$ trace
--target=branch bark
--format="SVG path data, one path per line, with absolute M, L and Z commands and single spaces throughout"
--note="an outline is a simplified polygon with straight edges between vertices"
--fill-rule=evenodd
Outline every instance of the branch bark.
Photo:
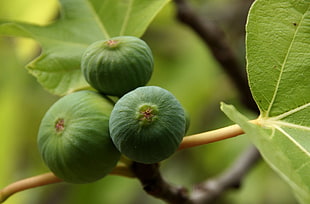
M 251 146 L 241 154 L 232 165 L 228 168 L 220 175 L 214 178 L 209 179 L 201 184 L 196 185 L 191 195 L 191 200 L 196 204 L 205 204 L 212 203 L 216 200 L 226 191 L 230 189 L 236 189 L 240 187 L 243 179 L 247 174 L 261 158 L 260 154 L 254 146 Z
M 176 8 L 177 14 L 177 19 L 181 22 L 190 27 L 204 42 L 220 65 L 230 78 L 240 93 L 241 100 L 245 106 L 252 110 L 257 111 L 257 107 L 253 99 L 249 88 L 248 87 L 248 83 L 244 70 L 244 66 L 241 66 L 234 53 L 225 38 L 224 32 L 217 26 L 213 23 L 207 19 L 203 19 L 193 11 L 193 10 L 188 4 L 186 0 L 174 0 Z
M 142 185 L 144 190 L 149 194 L 160 199 L 172 204 L 185 204 L 189 203 L 188 192 L 184 187 L 180 187 L 174 186 L 166 182 L 161 175 L 159 169 L 159 164 L 143 164 L 135 162 L 132 165 L 132 170 L 136 176 L 140 181 Z
M 172 185 L 166 182 L 162 177 L 160 173 L 158 164 L 147 164 L 133 163 L 132 170 L 141 183 L 145 192 L 153 196 L 163 200 L 171 204 L 205 204 L 212 203 L 222 195 L 226 190 L 231 189 L 235 189 L 240 187 L 243 179 L 245 176 L 254 166 L 261 158 L 259 153 L 254 146 L 252 146 L 244 152 L 235 162 L 220 175 L 214 178 L 208 180 L 195 186 L 192 192 L 190 194 L 186 188 Z

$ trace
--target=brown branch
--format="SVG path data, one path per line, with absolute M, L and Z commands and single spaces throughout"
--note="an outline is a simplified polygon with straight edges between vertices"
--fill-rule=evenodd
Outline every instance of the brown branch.
M 160 199 L 172 204 L 185 204 L 189 203 L 188 197 L 188 193 L 186 189 L 182 187 L 177 187 L 167 183 L 162 177 L 159 170 L 159 165 L 157 164 L 143 164 L 134 162 L 132 165 L 132 170 L 136 176 L 140 181 L 142 185 L 144 190 L 149 194 Z
M 177 16 L 178 20 L 193 29 L 196 33 L 204 42 L 208 47 L 215 58 L 233 82 L 241 94 L 240 93 L 241 100 L 247 107 L 257 112 L 257 107 L 251 95 L 246 76 L 244 71 L 244 67 L 240 65 L 234 53 L 225 39 L 224 32 L 220 28 L 210 21 L 202 18 L 194 12 L 192 8 L 188 4 L 185 0 L 174 0 L 177 10 Z
M 261 158 L 259 153 L 254 146 L 250 146 L 247 150 L 238 157 L 233 163 L 231 167 L 230 167 L 220 175 L 214 178 L 209 179 L 206 181 L 196 186 L 191 195 L 191 200 L 196 204 L 205 204 L 212 203 L 222 195 L 222 194 L 229 189 L 239 188 L 243 179 L 245 176 Z
M 190 194 L 185 187 L 178 187 L 170 184 L 165 181 L 162 177 L 160 173 L 158 164 L 142 164 L 134 162 L 132 166 L 132 170 L 143 186 L 144 190 L 149 194 L 165 201 L 172 204 L 205 204 L 212 203 L 222 195 L 226 190 L 234 188 L 239 188 L 244 177 L 253 167 L 261 157 L 259 153 L 254 146 L 252 146 L 248 149 L 238 158 L 236 160 L 231 167 L 227 168 L 227 170 L 219 176 L 202 183 L 195 186 L 194 190 Z

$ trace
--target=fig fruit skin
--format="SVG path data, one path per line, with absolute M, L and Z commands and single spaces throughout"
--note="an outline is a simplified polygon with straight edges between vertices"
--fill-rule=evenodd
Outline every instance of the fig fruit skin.
M 186 124 L 185 112 L 178 100 L 168 91 L 162 88 L 155 86 L 146 86 L 144 87 L 140 87 L 126 94 L 117 101 L 112 111 L 109 123 L 110 131 L 110 135 L 117 149 L 123 154 L 134 161 L 147 164 L 156 163 L 161 161 L 171 156 L 178 148 L 185 134 Z
M 113 106 L 101 95 L 92 91 L 79 91 L 68 95 L 61 98 L 51 106 L 42 119 L 37 138 L 39 150 L 44 161 L 51 171 L 58 177 L 69 183 L 87 183 L 95 181 L 110 173 L 117 163 L 120 157 L 120 153 L 115 147 L 109 135 L 109 117 Z
M 81 63 L 81 69 L 87 82 L 94 88 L 103 93 L 106 94 L 120 97 L 126 93 L 138 87 L 146 85 L 150 79 L 153 71 L 154 62 L 152 52 L 148 45 L 144 41 L 139 38 L 131 36 L 120 36 L 109 39 L 95 42 L 88 47 L 82 56 Z

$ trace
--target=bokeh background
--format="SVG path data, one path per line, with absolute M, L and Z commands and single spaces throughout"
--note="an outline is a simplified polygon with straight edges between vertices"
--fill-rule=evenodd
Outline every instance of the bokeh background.
M 191 29 L 181 24 L 176 20 L 174 5 L 170 2 L 155 19 L 143 37 L 153 50 L 155 61 L 155 70 L 149 85 L 156 85 L 168 89 L 178 98 L 190 115 L 191 125 L 188 134 L 192 134 L 214 129 L 232 124 L 219 109 L 220 101 L 233 104 L 240 110 L 251 118 L 257 117 L 254 113 L 248 110 L 239 102 L 239 94 L 231 81 L 211 55 L 208 49 Z M 36 138 L 40 121 L 46 111 L 58 98 L 44 90 L 26 70 L 24 66 L 40 53 L 40 47 L 34 40 L 0 36 L 0 188 L 20 179 L 47 172 L 47 168 L 43 163 L 37 150 Z M 138 180 L 117 176 L 108 176 L 99 181 L 91 184 L 76 185 L 61 183 L 28 190 L 17 194 L 7 200 L 5 204 L 146 204 L 163 204 L 164 202 L 149 196 L 143 191 Z M 169 159 L 161 163 L 161 170 L 164 177 L 173 184 L 186 186 L 190 189 L 196 183 L 217 175 L 230 165 L 238 155 L 250 145 L 249 139 L 245 135 L 239 137 L 178 152 Z M 287 184 L 261 160 L 245 178 L 241 189 L 228 191 L 217 203 L 238 204 L 292 204 L 296 202 Z M 244 28 L 247 12 L 251 1 L 241 0 L 195 0 L 189 1 L 200 14 L 213 21 L 225 30 L 228 40 L 240 59 L 240 63 L 244 65 Z M 57 0 L 0 0 L 0 19 L 24 21 L 44 25 L 50 23 L 57 18 L 59 6 Z

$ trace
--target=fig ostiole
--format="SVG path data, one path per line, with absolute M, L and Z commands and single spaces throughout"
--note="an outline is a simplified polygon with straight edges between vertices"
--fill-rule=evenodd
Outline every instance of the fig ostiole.
M 105 94 L 120 97 L 126 93 L 138 87 L 146 85 L 150 79 L 153 71 L 153 56 L 150 48 L 144 41 L 139 38 L 131 36 L 119 36 L 107 40 L 97 41 L 92 44 L 87 48 L 82 56 L 81 63 L 81 70 L 86 80 L 92 87 Z
M 184 136 L 186 127 L 186 119 L 184 110 L 180 103 L 171 92 L 156 86 L 146 86 L 144 87 L 140 87 L 126 94 L 117 101 L 112 111 L 109 123 L 110 135 L 117 149 L 123 154 L 134 161 L 147 164 L 159 162 L 171 156 L 178 148 Z
M 120 157 L 120 153 L 115 147 L 109 135 L 109 117 L 113 107 L 108 100 L 96 92 L 90 91 L 79 91 L 65 96 L 59 99 L 56 103 L 51 106 L 42 119 L 38 134 L 38 147 L 44 162 L 55 175 L 65 181 L 72 183 L 86 183 L 95 181 L 110 173 L 117 163 Z

